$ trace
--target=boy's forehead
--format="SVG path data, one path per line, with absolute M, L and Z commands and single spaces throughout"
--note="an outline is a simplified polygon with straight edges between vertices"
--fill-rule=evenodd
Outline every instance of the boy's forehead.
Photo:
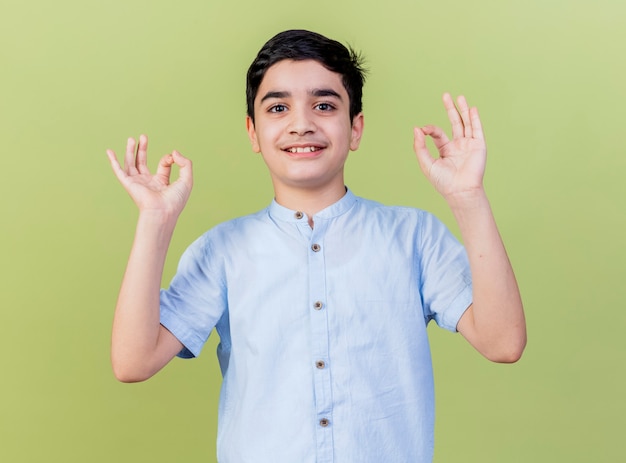
M 283 59 L 271 65 L 266 71 L 260 83 L 259 90 L 263 89 L 268 90 L 270 86 L 272 90 L 285 90 L 289 87 L 304 86 L 312 86 L 312 88 L 332 87 L 339 91 L 345 91 L 343 84 L 341 75 L 328 69 L 320 62 L 312 59 L 300 60 Z M 256 97 L 261 96 L 259 92 Z

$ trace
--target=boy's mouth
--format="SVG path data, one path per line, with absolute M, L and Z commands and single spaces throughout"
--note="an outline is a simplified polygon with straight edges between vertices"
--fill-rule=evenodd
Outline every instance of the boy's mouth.
M 290 147 L 283 150 L 293 154 L 308 153 L 313 153 L 318 151 L 322 149 L 322 147 L 316 146 L 311 146 L 297 147 L 293 146 L 295 147 Z

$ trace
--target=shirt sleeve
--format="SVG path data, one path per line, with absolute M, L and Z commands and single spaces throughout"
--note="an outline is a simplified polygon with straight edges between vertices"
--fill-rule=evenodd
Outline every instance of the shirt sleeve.
M 172 280 L 168 289 L 162 289 L 160 295 L 160 322 L 185 346 L 177 356 L 183 358 L 190 358 L 198 356 L 211 332 L 226 309 L 226 293 L 224 279 L 219 271 L 219 258 L 212 253 L 208 236 L 205 234 L 189 246 L 180 259 L 177 272 Z
M 440 220 L 431 214 L 424 212 L 421 222 L 419 241 L 420 281 L 424 313 L 427 321 L 433 319 L 441 327 L 456 333 L 456 327 L 462 315 L 472 303 L 472 284 L 469 263 L 465 249 Z

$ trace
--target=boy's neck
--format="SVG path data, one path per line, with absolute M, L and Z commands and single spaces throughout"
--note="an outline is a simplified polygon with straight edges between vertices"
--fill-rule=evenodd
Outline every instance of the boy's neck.
M 333 188 L 319 189 L 287 188 L 275 189 L 275 199 L 278 204 L 289 209 L 302 212 L 308 216 L 309 224 L 313 229 L 313 216 L 322 210 L 330 206 L 340 200 L 346 193 L 346 186 L 342 184 Z

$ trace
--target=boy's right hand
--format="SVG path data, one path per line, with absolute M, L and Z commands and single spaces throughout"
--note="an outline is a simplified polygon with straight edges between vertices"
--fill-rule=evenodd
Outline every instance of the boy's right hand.
M 147 150 L 148 140 L 145 135 L 140 135 L 138 147 L 133 137 L 128 139 L 123 169 L 120 165 L 115 154 L 112 150 L 107 150 L 107 155 L 116 176 L 138 207 L 141 213 L 152 212 L 162 214 L 166 217 L 177 218 L 182 211 L 190 195 L 193 183 L 192 162 L 176 151 L 162 157 L 159 162 L 156 174 L 152 175 L 147 166 Z M 174 164 L 180 167 L 179 178 L 170 184 L 171 169 Z

